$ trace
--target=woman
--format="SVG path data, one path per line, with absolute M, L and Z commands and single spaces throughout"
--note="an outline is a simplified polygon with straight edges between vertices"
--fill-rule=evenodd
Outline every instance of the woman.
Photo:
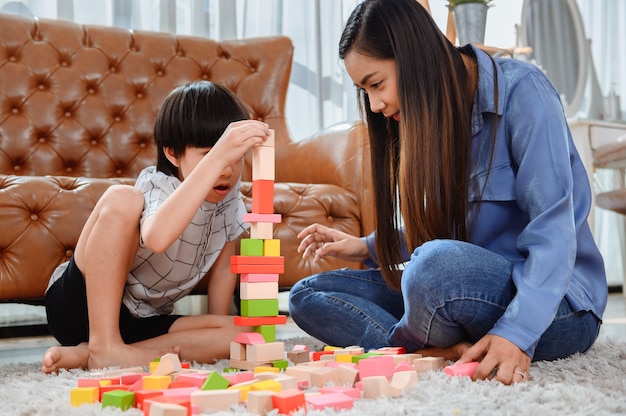
M 314 223 L 300 233 L 302 256 L 318 258 L 329 255 L 366 263 L 371 270 L 342 270 L 314 275 L 297 283 L 290 292 L 290 312 L 297 324 L 308 333 L 331 345 L 358 345 L 368 348 L 405 345 L 409 350 L 466 362 L 480 361 L 473 379 L 495 378 L 506 384 L 527 380 L 531 360 L 553 360 L 587 350 L 596 340 L 608 294 L 603 261 L 586 221 L 591 203 L 590 185 L 568 128 L 558 93 L 538 67 L 510 59 L 495 59 L 471 45 L 455 49 L 439 30 L 427 11 L 414 0 L 367 0 L 357 6 L 345 26 L 338 53 L 357 88 L 370 139 L 377 228 L 374 234 L 359 239 Z

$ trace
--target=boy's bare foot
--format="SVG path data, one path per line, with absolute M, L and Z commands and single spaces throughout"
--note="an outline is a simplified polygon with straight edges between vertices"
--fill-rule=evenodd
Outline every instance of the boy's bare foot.
M 42 361 L 42 373 L 49 374 L 55 372 L 61 369 L 82 368 L 87 368 L 89 356 L 88 343 L 82 343 L 76 346 L 54 346 L 49 348 L 44 354 Z
M 140 347 L 124 344 L 116 344 L 105 349 L 92 347 L 94 346 L 90 344 L 87 366 L 88 369 L 100 369 L 115 366 L 125 367 L 140 366 L 147 366 L 152 361 L 168 353 L 179 354 L 180 347 L 166 348 L 152 348 Z

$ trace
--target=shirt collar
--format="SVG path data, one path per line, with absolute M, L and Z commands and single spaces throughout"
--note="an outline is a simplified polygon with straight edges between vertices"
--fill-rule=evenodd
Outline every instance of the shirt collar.
M 499 65 L 492 63 L 492 58 L 485 52 L 472 45 L 472 47 L 477 58 L 478 74 L 478 83 L 474 98 L 472 112 L 472 136 L 476 135 L 482 128 L 483 120 L 482 113 L 496 113 L 496 107 L 494 99 L 495 85 L 494 81 L 497 73 L 498 87 L 498 109 L 497 113 L 500 117 L 503 113 L 505 85 L 502 71 Z

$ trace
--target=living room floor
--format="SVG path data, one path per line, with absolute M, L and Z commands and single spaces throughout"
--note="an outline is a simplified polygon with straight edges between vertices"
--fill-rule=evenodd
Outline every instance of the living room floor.
M 7 320 L 6 316 L 0 315 L 0 365 L 23 362 L 28 363 L 38 363 L 46 349 L 57 344 L 53 337 L 46 335 L 47 330 L 41 323 L 33 325 L 22 325 L 22 327 L 15 327 L 8 328 L 2 319 Z M 621 292 L 609 294 L 609 299 L 599 337 L 618 337 L 626 340 L 626 299 Z M 277 326 L 277 338 L 282 339 L 296 338 L 307 335 L 288 317 L 286 325 Z M 279 302 L 281 311 L 285 310 L 286 292 L 280 296 Z M 37 314 L 32 314 L 26 317 L 36 323 Z

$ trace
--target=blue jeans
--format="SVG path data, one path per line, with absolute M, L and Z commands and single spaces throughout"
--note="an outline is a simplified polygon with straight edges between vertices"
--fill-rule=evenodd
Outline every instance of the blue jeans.
M 297 325 L 312 336 L 329 345 L 342 346 L 358 345 L 367 350 L 387 346 L 406 346 L 409 352 L 430 346 L 447 347 L 463 341 L 474 343 L 487 334 L 502 315 L 516 292 L 511 276 L 512 263 L 500 255 L 472 244 L 449 240 L 434 240 L 417 249 L 403 271 L 401 292 L 395 291 L 386 285 L 379 270 L 354 270 L 344 269 L 317 274 L 297 282 L 291 289 L 289 303 L 290 313 Z M 564 298 L 552 323 L 542 336 L 532 360 L 553 360 L 586 351 L 597 337 L 601 321 L 590 312 L 574 311 Z

